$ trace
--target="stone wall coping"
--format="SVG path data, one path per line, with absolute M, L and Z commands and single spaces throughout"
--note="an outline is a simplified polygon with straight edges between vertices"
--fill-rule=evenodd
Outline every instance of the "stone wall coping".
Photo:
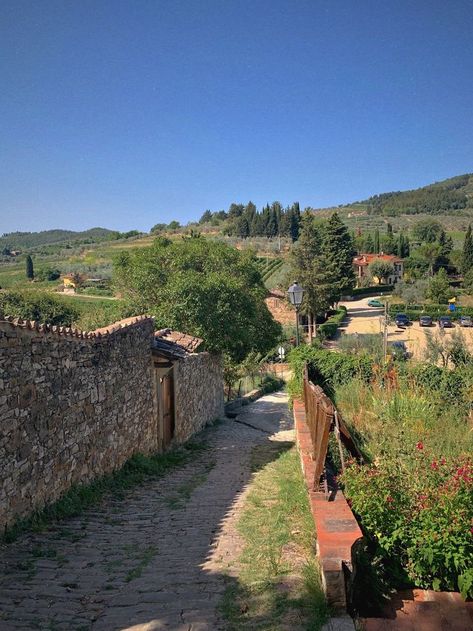
M 9 328 L 13 328 L 23 332 L 29 331 L 37 333 L 41 335 L 52 334 L 59 337 L 65 337 L 80 340 L 86 339 L 93 340 L 98 340 L 109 337 L 119 331 L 130 328 L 145 322 L 150 322 L 154 324 L 154 319 L 146 315 L 140 315 L 127 318 L 116 322 L 106 327 L 100 328 L 93 331 L 84 331 L 78 328 L 52 325 L 29 320 L 7 316 L 4 320 L 0 320 L 0 330 L 6 330 Z

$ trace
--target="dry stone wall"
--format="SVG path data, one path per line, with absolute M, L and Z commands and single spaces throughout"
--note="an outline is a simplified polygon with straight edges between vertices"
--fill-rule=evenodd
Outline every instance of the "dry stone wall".
M 109 328 L 90 333 L 15 321 L 0 321 L 0 531 L 8 524 L 57 499 L 74 483 L 84 483 L 117 469 L 136 452 L 149 453 L 157 450 L 157 420 L 153 369 L 150 349 L 153 342 L 154 328 L 152 319 L 143 317 L 119 322 Z
M 175 390 L 175 442 L 180 443 L 184 442 L 208 423 L 224 415 L 223 371 L 221 357 L 207 353 L 190 354 L 175 364 L 174 372 Z

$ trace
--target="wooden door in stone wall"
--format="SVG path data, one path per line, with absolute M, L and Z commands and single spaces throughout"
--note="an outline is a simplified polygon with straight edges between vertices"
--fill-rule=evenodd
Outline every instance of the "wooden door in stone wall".
M 173 372 L 172 370 L 161 379 L 161 402 L 162 406 L 163 438 L 163 448 L 168 447 L 174 435 L 175 427 L 174 402 L 174 391 Z

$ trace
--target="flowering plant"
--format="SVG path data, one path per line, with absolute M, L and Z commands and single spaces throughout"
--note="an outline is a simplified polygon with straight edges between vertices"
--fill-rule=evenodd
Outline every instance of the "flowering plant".
M 355 464 L 348 466 L 341 479 L 345 486 L 345 491 L 354 511 L 360 516 L 362 526 L 367 536 L 376 544 L 377 552 L 384 558 L 401 566 L 409 580 L 417 587 L 460 591 L 464 598 L 473 597 L 473 461 L 465 456 L 454 459 L 436 458 L 422 441 L 407 445 L 400 440 L 397 447 L 381 453 L 373 464 L 363 466 Z

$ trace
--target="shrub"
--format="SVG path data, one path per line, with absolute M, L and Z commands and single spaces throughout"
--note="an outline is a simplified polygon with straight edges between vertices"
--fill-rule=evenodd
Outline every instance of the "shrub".
M 347 309 L 343 306 L 336 310 L 335 314 L 330 316 L 325 323 L 321 324 L 318 328 L 319 337 L 323 340 L 332 339 L 336 336 L 338 328 L 346 317 Z
M 47 292 L 26 290 L 25 291 L 13 290 L 0 293 L 0 313 L 3 317 L 8 316 L 12 316 L 54 325 L 71 326 L 79 315 L 79 310 L 68 302 L 63 298 Z
M 376 544 L 377 552 L 402 574 L 414 585 L 425 588 L 459 590 L 464 598 L 473 596 L 473 530 L 472 526 L 473 506 L 473 467 L 470 459 L 462 457 L 450 461 L 435 458 L 425 449 L 422 441 L 408 447 L 401 442 L 391 451 L 378 457 L 376 465 L 366 466 L 352 465 L 348 467 L 342 477 L 346 493 L 355 511 L 360 517 L 365 534 Z

